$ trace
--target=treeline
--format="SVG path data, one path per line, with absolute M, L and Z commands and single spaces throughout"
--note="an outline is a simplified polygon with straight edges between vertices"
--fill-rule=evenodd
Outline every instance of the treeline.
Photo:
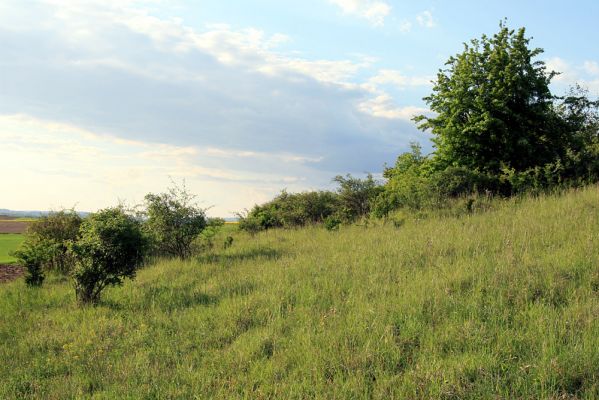
M 20 264 L 26 268 L 25 282 L 31 286 L 41 286 L 47 274 L 52 273 L 72 279 L 77 300 L 81 303 L 97 303 L 103 290 L 108 286 L 121 284 L 125 278 L 134 278 L 137 270 L 146 262 L 156 257 L 170 257 L 184 259 L 213 247 L 216 234 L 225 221 L 218 218 L 207 218 L 204 209 L 200 208 L 184 187 L 175 186 L 164 193 L 146 195 L 144 204 L 133 208 L 121 206 L 103 209 L 84 218 L 73 210 L 64 210 L 44 216 L 32 223 L 27 232 L 22 246 L 14 253 Z M 233 238 L 227 237 L 224 246 L 230 246 Z
M 491 37 L 485 35 L 466 44 L 462 52 L 450 58 L 438 73 L 431 94 L 424 98 L 434 116 L 419 115 L 414 119 L 420 129 L 432 133 L 434 152 L 425 156 L 416 142 L 412 144 L 411 151 L 400 155 L 394 165 L 383 170 L 384 182 L 376 183 L 370 175 L 364 180 L 349 176 L 335 178 L 340 188 L 335 192 L 308 192 L 293 194 L 284 192 L 268 203 L 256 206 L 240 218 L 240 228 L 252 232 L 277 227 L 301 226 L 312 223 L 324 223 L 332 229 L 344 222 L 352 222 L 360 218 L 385 218 L 397 210 L 436 209 L 446 207 L 456 198 L 470 196 L 511 196 L 523 193 L 537 193 L 558 188 L 581 186 L 599 181 L 599 101 L 592 99 L 587 90 L 576 85 L 564 97 L 552 94 L 549 85 L 558 72 L 547 70 L 546 65 L 536 58 L 544 51 L 539 48 L 529 49 L 530 39 L 525 36 L 525 29 L 511 30 L 501 21 L 499 32 Z

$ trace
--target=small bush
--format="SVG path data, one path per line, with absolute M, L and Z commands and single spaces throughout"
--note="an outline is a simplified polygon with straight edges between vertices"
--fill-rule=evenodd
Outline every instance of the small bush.
M 206 227 L 199 235 L 194 243 L 194 253 L 198 253 L 211 250 L 214 246 L 214 241 L 216 236 L 226 221 L 220 218 L 212 218 L 208 220 L 208 222 Z
M 40 260 L 42 269 L 46 271 L 54 271 L 66 275 L 71 271 L 74 265 L 74 261 L 68 251 L 68 242 L 76 240 L 82 220 L 82 218 L 73 210 L 63 210 L 58 212 L 54 212 L 35 221 L 31 224 L 26 234 L 25 244 L 28 248 L 28 252 L 32 255 L 31 251 L 38 255 L 44 253 L 44 258 Z
M 51 256 L 48 251 L 49 246 L 45 246 L 40 242 L 28 242 L 26 241 L 20 249 L 14 252 L 14 255 L 22 266 L 26 268 L 25 282 L 29 286 L 41 286 L 45 278 L 43 266 Z
M 356 178 L 348 174 L 344 177 L 339 175 L 332 180 L 339 184 L 338 192 L 339 204 L 338 213 L 348 222 L 354 222 L 361 218 L 365 217 L 370 213 L 377 198 L 384 189 L 369 173 L 365 179 Z
M 247 232 L 252 236 L 256 235 L 259 232 L 266 229 L 262 224 L 259 217 L 246 212 L 245 214 L 239 213 L 238 215 L 238 228 L 239 230 Z
M 324 224 L 325 228 L 329 231 L 333 231 L 338 230 L 341 223 L 341 219 L 335 216 L 330 216 L 325 219 Z
M 69 250 L 76 260 L 76 266 L 73 272 L 77 300 L 82 303 L 97 303 L 104 288 L 110 285 L 120 285 L 124 278 L 134 278 L 137 269 L 143 260 L 146 247 L 146 241 L 142 232 L 141 224 L 138 220 L 124 212 L 121 207 L 105 209 L 91 215 L 83 221 L 80 230 L 80 236 L 77 241 L 70 244 Z
M 145 226 L 148 236 L 151 240 L 154 254 L 159 255 L 177 257 L 183 259 L 191 256 L 194 242 L 207 225 L 205 210 L 194 204 L 194 196 L 187 192 L 186 188 L 174 186 L 165 193 L 159 194 L 149 194 L 145 196 L 147 220 Z
M 337 194 L 329 191 L 317 191 L 298 193 L 289 193 L 284 190 L 271 201 L 261 205 L 254 206 L 251 211 L 242 214 L 238 214 L 239 220 L 239 229 L 248 232 L 253 235 L 260 231 L 275 228 L 283 228 L 298 227 L 313 224 L 321 223 L 329 216 L 336 212 L 339 208 L 339 198 Z

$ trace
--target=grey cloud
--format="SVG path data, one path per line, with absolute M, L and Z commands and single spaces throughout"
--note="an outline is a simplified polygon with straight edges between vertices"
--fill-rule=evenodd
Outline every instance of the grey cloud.
M 118 25 L 103 33 L 102 43 L 111 43 L 94 49 L 67 42 L 63 36 L 51 30 L 32 30 L 24 33 L 0 29 L 0 114 L 24 113 L 40 118 L 71 123 L 96 132 L 103 132 L 124 138 L 184 145 L 209 146 L 263 152 L 285 152 L 322 160 L 318 162 L 305 161 L 302 167 L 288 167 L 297 173 L 310 174 L 310 170 L 331 174 L 380 170 L 384 162 L 392 162 L 396 155 L 419 136 L 412 123 L 370 116 L 358 111 L 356 105 L 369 94 L 364 91 L 318 81 L 308 76 L 290 72 L 269 75 L 249 70 L 242 65 L 227 66 L 197 48 L 186 52 L 170 52 L 161 50 L 147 37 Z M 202 161 L 209 166 L 224 166 L 261 172 L 269 171 L 276 166 L 266 160 L 228 159 L 210 158 Z

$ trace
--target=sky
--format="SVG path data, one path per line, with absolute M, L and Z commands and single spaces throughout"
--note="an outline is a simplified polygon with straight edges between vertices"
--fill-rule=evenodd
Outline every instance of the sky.
M 461 51 L 465 41 L 498 31 L 499 21 L 506 17 L 511 28 L 525 26 L 534 46 L 546 50 L 540 57 L 553 70 L 561 72 L 551 87 L 559 95 L 575 82 L 587 87 L 594 94 L 599 94 L 599 54 L 597 50 L 599 3 L 595 0 L 565 1 L 315 0 L 292 1 L 282 0 L 166 0 L 1 0 L 0 13 L 0 208 L 19 210 L 57 210 L 63 207 L 91 211 L 121 203 L 139 204 L 147 192 L 159 193 L 182 181 L 211 216 L 227 217 L 270 199 L 284 188 L 291 192 L 334 188 L 331 179 L 338 174 L 378 174 L 414 141 L 431 151 L 429 134 L 418 131 L 410 118 L 429 111 L 422 98 L 431 92 L 431 82 L 448 57 Z

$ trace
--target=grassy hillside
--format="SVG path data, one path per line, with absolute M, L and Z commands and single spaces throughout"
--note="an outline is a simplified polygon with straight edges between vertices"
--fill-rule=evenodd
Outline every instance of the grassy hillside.
M 0 233 L 0 264 L 5 264 L 12 263 L 16 260 L 9 254 L 13 251 L 17 249 L 24 238 L 22 234 L 8 234 Z
M 41 289 L 28 289 L 21 281 L 0 286 L 0 398 L 235 398 L 423 398 L 463 399 L 498 398 L 599 398 L 599 188 L 592 188 L 562 196 L 507 202 L 488 213 L 458 218 L 433 218 L 406 222 L 404 226 L 342 227 L 338 233 L 315 228 L 292 231 L 270 231 L 254 238 L 238 235 L 232 248 L 190 262 L 164 261 L 140 271 L 137 280 L 107 291 L 99 307 L 78 308 L 70 284 L 55 278 Z

